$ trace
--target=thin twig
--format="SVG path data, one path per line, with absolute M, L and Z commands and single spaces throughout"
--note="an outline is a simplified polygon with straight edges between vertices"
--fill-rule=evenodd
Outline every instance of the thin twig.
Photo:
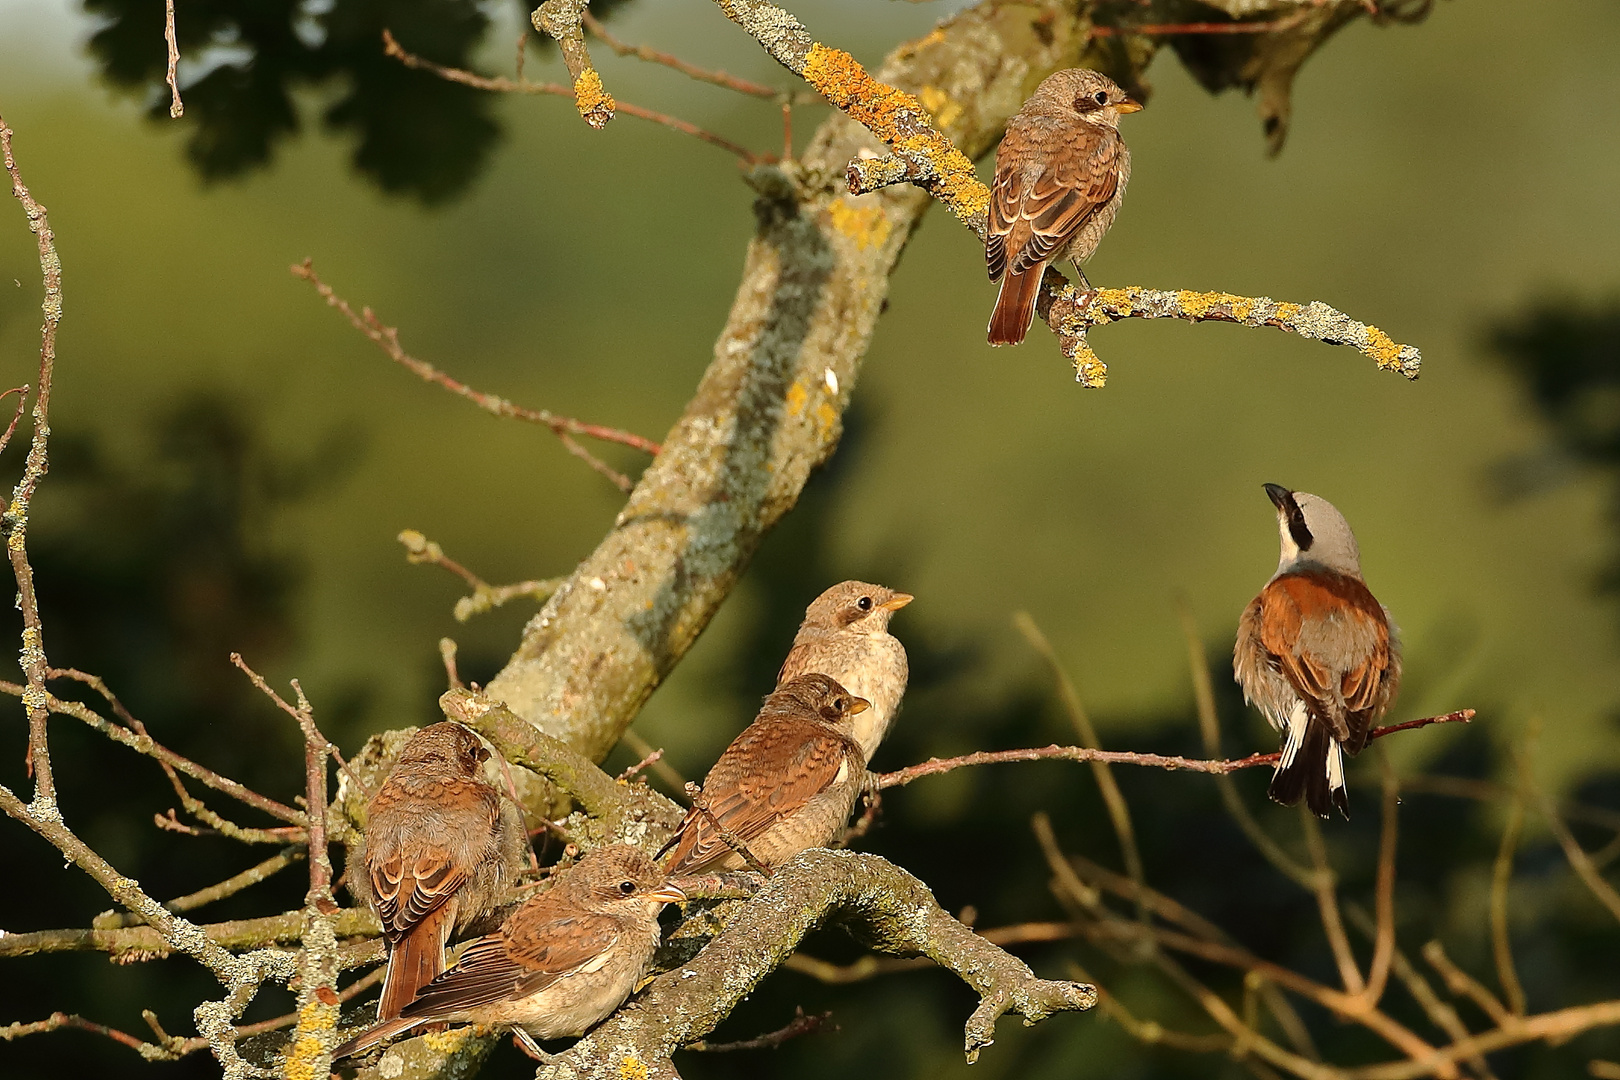
M 0 401 L 12 394 L 18 394 L 18 400 L 15 412 L 3 435 L 0 435 L 0 453 L 8 446 L 22 416 L 26 410 L 28 393 L 31 389 L 30 384 L 23 384 L 0 393 Z
M 179 59 L 179 54 L 175 26 L 174 0 L 165 0 L 165 38 L 167 49 L 167 62 L 166 81 L 171 91 L 171 99 L 170 112 L 171 118 L 178 119 L 183 115 L 184 108 L 177 82 L 176 70 Z
M 652 750 L 644 756 L 635 764 L 621 772 L 615 779 L 620 782 L 627 782 L 641 772 L 650 767 L 662 759 L 664 752 L 662 748 Z
M 590 454 L 567 436 L 576 434 L 629 446 L 655 456 L 660 452 L 659 444 L 625 431 L 584 422 L 547 411 L 520 407 L 503 398 L 477 391 L 427 363 L 408 354 L 399 343 L 397 328 L 384 326 L 368 306 L 358 314 L 314 273 L 311 259 L 307 259 L 290 267 L 292 274 L 311 283 L 326 302 L 337 310 L 357 329 L 379 346 L 393 360 L 422 378 L 471 401 L 493 414 L 538 423 L 552 430 L 569 450 L 626 492 L 632 487 L 630 481 Z
M 718 1043 L 701 1040 L 687 1045 L 684 1050 L 717 1053 L 763 1049 L 775 1049 L 791 1039 L 818 1031 L 830 1020 L 831 1012 L 812 1015 L 805 1014 L 801 1006 L 796 1006 L 794 1019 L 780 1029 L 750 1039 L 732 1042 Z M 833 1030 L 837 1030 L 836 1025 L 832 1025 Z
M 590 127 L 600 129 L 613 119 L 616 105 L 614 98 L 604 88 L 599 75 L 593 67 L 584 39 L 581 16 L 590 0 L 545 0 L 532 13 L 531 20 L 536 29 L 556 40 L 573 82 L 573 92 L 578 112 Z
M 491 92 L 554 96 L 578 97 L 573 89 L 556 83 L 537 83 L 521 79 L 515 80 L 499 77 L 484 77 L 468 71 L 437 64 L 404 50 L 388 31 L 384 30 L 385 53 L 410 68 L 428 71 L 448 81 Z M 765 159 L 744 147 L 684 120 L 622 101 L 614 103 L 616 111 L 643 119 L 701 140 L 732 153 L 748 164 L 760 163 Z
M 767 879 L 772 876 L 772 871 L 751 852 L 743 841 L 728 829 L 713 813 L 708 807 L 706 798 L 700 786 L 694 782 L 688 782 L 685 786 L 685 791 L 692 804 L 693 809 L 705 818 L 713 827 L 723 842 L 742 858 L 749 869 Z
M 1256 22 L 1201 22 L 1108 26 L 1092 26 L 1088 32 L 1091 38 L 1125 37 L 1133 35 L 1156 36 L 1255 34 L 1280 32 L 1298 25 L 1312 12 L 1308 7 L 1296 13 L 1280 19 Z
M 445 554 L 441 546 L 414 529 L 405 529 L 396 538 L 406 549 L 407 561 L 411 563 L 436 565 L 459 577 L 473 589 L 472 594 L 458 599 L 452 613 L 458 622 L 467 622 L 472 616 L 497 608 L 514 599 L 525 597 L 544 602 L 568 581 L 566 577 L 527 581 L 501 586 L 491 586 L 477 575 Z M 613 479 L 617 486 L 619 479 L 627 479 L 614 472 Z
M 1057 681 L 1060 699 L 1084 747 L 1101 749 L 1100 739 L 1080 699 L 1077 691 L 1050 643 L 1028 612 L 1020 611 L 1013 616 L 1013 623 L 1030 645 L 1044 659 Z M 1094 760 L 1091 766 L 1119 844 L 1128 876 L 1140 886 L 1145 881 L 1143 864 L 1128 806 L 1108 763 Z M 1138 905 L 1138 916 L 1145 923 L 1148 919 L 1146 908 Z
M 315 726 L 298 679 L 290 680 L 299 702 L 297 707 L 284 700 L 258 673 L 248 666 L 240 654 L 233 652 L 229 658 L 231 663 L 244 673 L 256 687 L 284 712 L 297 721 L 306 737 L 317 740 L 321 743 L 323 752 L 331 755 L 363 798 L 370 800 L 370 787 L 350 767 L 337 746 L 325 738 Z M 314 830 L 315 807 L 311 806 L 309 827 Z
M 1514 857 L 1525 814 L 1524 793 L 1522 787 L 1511 802 L 1501 841 L 1493 865 L 1490 910 L 1493 953 L 1499 984 L 1510 1012 L 1523 1017 L 1527 1007 L 1525 995 L 1517 974 L 1512 952 L 1508 915 L 1508 892 L 1513 870 Z
M 304 845 L 292 845 L 262 862 L 216 884 L 165 902 L 163 906 L 171 912 L 186 912 L 229 897 L 267 879 L 288 866 L 306 857 Z M 141 925 L 141 920 L 127 913 L 99 917 L 93 921 L 94 928 L 99 930 Z
M 1376 925 L 1373 956 L 1369 967 L 1365 993 L 1369 1007 L 1376 1006 L 1382 997 L 1388 980 L 1395 942 L 1395 905 L 1394 896 L 1399 819 L 1399 783 L 1381 746 L 1378 750 L 1379 763 L 1382 774 L 1382 795 L 1380 843 L 1375 889 L 1375 905 Z
M 1051 745 L 1046 747 L 1000 751 L 986 751 L 945 759 L 936 758 L 892 772 L 876 775 L 875 784 L 878 789 L 904 786 L 920 778 L 971 766 L 1040 760 L 1097 761 L 1221 775 L 1245 769 L 1274 764 L 1280 759 L 1280 753 L 1255 754 L 1244 758 L 1228 760 L 1206 760 L 1137 752 L 1096 750 L 1083 747 Z M 1441 723 L 1469 722 L 1475 714 L 1474 710 L 1466 709 L 1376 729 L 1369 734 L 1369 742 L 1399 732 Z
M 25 211 L 30 230 L 36 237 L 44 289 L 38 385 L 32 414 L 33 433 L 22 476 L 16 486 L 3 520 L 8 554 L 18 586 L 17 603 L 23 622 L 20 664 L 27 684 L 22 696 L 28 723 L 28 765 L 35 784 L 29 811 L 48 820 L 60 821 L 48 747 L 47 725 L 50 713 L 46 685 L 47 662 L 32 567 L 27 556 L 26 537 L 31 498 L 48 469 L 49 406 L 54 372 L 56 335 L 63 309 L 61 266 L 45 208 L 34 199 L 22 178 L 12 150 L 12 131 L 0 116 L 0 153 L 12 183 L 12 192 Z
M 1344 929 L 1337 902 L 1337 877 L 1328 862 L 1325 844 L 1316 815 L 1301 804 L 1300 818 L 1307 848 L 1315 870 L 1315 884 L 1312 890 L 1326 937 L 1335 960 L 1345 992 L 1353 997 L 1362 995 L 1366 988 L 1366 983 L 1358 966 Z
M 1441 977 L 1451 994 L 1468 996 L 1498 1027 L 1509 1027 L 1518 1021 L 1484 985 L 1456 965 L 1447 955 L 1440 941 L 1431 939 L 1422 949 L 1422 956 Z
M 633 56 L 640 60 L 669 67 L 693 79 L 735 91 L 747 95 L 769 100 L 781 100 L 790 97 L 785 91 L 731 75 L 723 71 L 711 71 L 686 62 L 671 54 L 643 45 L 630 45 L 615 36 L 587 10 L 582 13 L 583 26 L 620 57 Z
M 660 757 L 652 762 L 652 772 L 668 786 L 671 792 L 684 797 L 688 781 L 666 760 Z M 632 729 L 626 729 L 620 738 L 623 745 L 632 753 L 644 758 L 652 754 L 655 748 Z

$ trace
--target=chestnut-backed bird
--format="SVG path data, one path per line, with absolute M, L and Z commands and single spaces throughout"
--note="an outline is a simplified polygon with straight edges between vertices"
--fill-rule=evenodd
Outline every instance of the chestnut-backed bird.
M 1362 579 L 1358 545 L 1341 512 L 1318 496 L 1267 483 L 1263 489 L 1276 507 L 1282 551 L 1277 571 L 1241 616 L 1234 655 L 1234 674 L 1245 695 L 1284 736 L 1282 755 L 1268 790 L 1272 799 L 1287 806 L 1303 800 L 1317 816 L 1328 817 L 1330 804 L 1349 817 L 1342 753 L 1357 754 L 1365 744 L 1373 724 L 1388 710 L 1398 688 L 1402 668 L 1398 642 L 1390 617 Z
M 394 1018 L 418 990 L 444 971 L 445 949 L 452 932 L 484 918 L 501 898 L 505 883 L 517 870 L 528 840 L 520 811 L 481 777 L 481 766 L 490 754 L 475 733 L 455 722 L 441 722 L 419 730 L 405 745 L 395 766 L 370 802 L 364 835 L 366 883 L 389 949 L 388 966 L 379 1005 L 380 1019 Z
M 471 942 L 448 970 L 420 989 L 398 1017 L 381 1023 L 334 1050 L 334 1059 L 352 1055 L 428 1022 L 462 1022 L 511 1027 L 539 1057 L 545 1057 L 534 1041 L 580 1035 L 617 1009 L 645 974 L 659 941 L 658 914 L 666 903 L 683 901 L 685 896 L 641 850 L 619 843 L 595 849 L 558 877 L 552 887 L 517 906 L 498 931 Z
M 1118 131 L 1119 117 L 1142 108 L 1104 74 L 1075 67 L 1050 74 L 1010 120 L 997 152 L 988 213 L 985 254 L 990 280 L 1002 282 L 987 331 L 992 346 L 1022 342 L 1034 317 L 1041 280 L 1048 263 L 1072 259 L 1083 288 L 1091 288 L 1079 263 L 1091 256 L 1117 216 L 1131 172 L 1131 156 Z
M 673 876 L 748 868 L 746 860 L 725 841 L 715 823 L 746 847 L 758 862 L 772 870 L 801 851 L 828 844 L 841 832 L 866 781 L 865 756 L 852 734 L 852 719 L 869 706 L 826 674 L 810 674 L 791 679 L 767 696 L 757 718 L 729 745 L 707 775 L 702 790 L 704 811 L 696 807 L 688 812 L 665 850 L 673 849 L 665 865 Z
M 896 715 L 909 678 L 905 647 L 887 630 L 893 614 L 913 600 L 911 595 L 861 581 L 845 581 L 825 591 L 809 606 L 777 678 L 778 686 L 804 674 L 819 673 L 829 676 L 855 696 L 866 700 L 870 707 L 856 715 L 852 729 L 868 764 Z

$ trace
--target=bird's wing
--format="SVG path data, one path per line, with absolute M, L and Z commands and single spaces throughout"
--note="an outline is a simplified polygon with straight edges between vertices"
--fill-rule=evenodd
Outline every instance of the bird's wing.
M 1391 686 L 1386 680 L 1393 659 L 1387 621 L 1382 608 L 1363 583 L 1345 576 L 1306 572 L 1279 576 L 1260 594 L 1261 641 L 1292 685 L 1306 699 L 1325 712 L 1337 701 L 1343 701 L 1348 737 L 1342 740 L 1353 753 L 1360 750 L 1373 717 L 1389 699 Z M 1335 614 L 1334 637 L 1341 653 L 1337 663 L 1324 659 L 1312 646 L 1312 635 L 1302 632 L 1307 618 L 1320 627 L 1330 611 Z
M 729 746 L 707 776 L 703 789 L 707 808 L 724 829 L 746 844 L 797 812 L 818 795 L 847 777 L 849 770 L 862 766 L 858 743 L 829 724 L 803 717 L 774 716 L 754 722 Z M 708 817 L 696 809 L 689 811 L 678 830 L 671 865 L 673 872 L 690 872 L 730 850 Z
M 386 787 L 373 803 L 368 839 L 375 837 L 368 854 L 368 870 L 378 916 L 390 942 L 399 939 L 458 892 L 472 870 L 471 859 L 489 841 L 499 816 L 499 796 L 484 783 L 464 777 L 427 782 L 408 793 Z M 406 799 L 435 807 L 438 811 L 431 825 L 424 821 L 388 819 L 403 817 L 399 806 Z
M 1008 267 L 1015 275 L 1051 259 L 1078 235 L 1092 215 L 1112 200 L 1118 188 L 1120 158 L 1125 147 L 1117 132 L 1094 125 L 1029 124 L 1008 133 L 1017 146 L 998 156 L 987 223 L 986 258 L 991 280 L 997 280 Z
M 612 947 L 622 938 L 623 927 L 614 917 L 546 904 L 544 896 L 514 913 L 500 932 L 480 938 L 465 949 L 453 967 L 425 986 L 403 1011 L 404 1017 L 441 1017 L 504 1000 L 523 998 L 539 992 L 565 976 L 598 969 L 610 959 Z

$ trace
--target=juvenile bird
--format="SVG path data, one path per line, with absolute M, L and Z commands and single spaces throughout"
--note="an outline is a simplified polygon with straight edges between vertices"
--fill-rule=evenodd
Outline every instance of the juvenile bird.
M 868 708 L 868 701 L 854 696 L 827 674 L 809 674 L 788 680 L 767 697 L 757 717 L 726 749 L 703 781 L 703 804 L 715 820 L 695 807 L 688 812 L 665 850 L 674 849 L 665 864 L 673 876 L 748 868 L 745 860 L 721 838 L 716 822 L 744 845 L 757 860 L 772 870 L 804 849 L 826 845 L 843 829 L 867 776 L 861 747 L 851 734 L 852 717 Z
M 1074 68 L 1056 72 L 1045 79 L 1009 122 L 997 154 L 989 208 L 985 252 L 990 279 L 1002 283 L 987 331 L 992 346 L 1022 342 L 1033 319 L 1042 276 L 1049 262 L 1071 259 L 1085 289 L 1091 288 L 1079 263 L 1091 256 L 1115 219 L 1130 177 L 1131 157 L 1117 130 L 1120 116 L 1142 108 L 1108 77 L 1090 69 Z
M 480 766 L 490 755 L 477 736 L 458 723 L 442 722 L 419 730 L 406 744 L 395 766 L 370 803 L 365 834 L 365 868 L 373 905 L 390 952 L 379 1008 L 380 1019 L 396 1017 L 417 991 L 444 970 L 446 944 L 453 929 L 462 929 L 486 916 L 500 898 L 505 881 L 516 870 L 527 840 L 521 813 L 481 777 Z
M 1327 818 L 1330 804 L 1349 817 L 1342 751 L 1355 755 L 1365 746 L 1371 726 L 1386 712 L 1396 693 L 1401 673 L 1399 646 L 1388 613 L 1362 580 L 1357 542 L 1346 520 L 1330 503 L 1313 495 L 1266 483 L 1263 488 L 1277 509 L 1282 554 L 1276 573 L 1241 616 L 1234 656 L 1234 673 L 1247 701 L 1259 707 L 1273 727 L 1285 734 L 1282 756 L 1269 787 L 1270 798 L 1284 805 L 1295 805 L 1303 797 L 1312 812 Z
M 612 1013 L 629 995 L 645 973 L 659 941 L 658 914 L 666 903 L 683 901 L 685 896 L 641 850 L 621 843 L 595 849 L 559 877 L 552 887 L 520 904 L 498 931 L 471 942 L 450 969 L 420 989 L 398 1017 L 385 1021 L 334 1050 L 334 1059 L 355 1054 L 425 1023 L 470 1022 L 492 1026 L 511 1026 L 537 1056 L 545 1058 L 535 1041 L 579 1035 Z
M 894 613 L 914 600 L 911 595 L 860 581 L 846 581 L 825 591 L 809 606 L 777 678 L 778 686 L 804 674 L 821 673 L 831 677 L 853 695 L 866 700 L 871 707 L 857 715 L 852 730 L 868 764 L 896 715 L 909 676 L 905 647 L 887 629 Z

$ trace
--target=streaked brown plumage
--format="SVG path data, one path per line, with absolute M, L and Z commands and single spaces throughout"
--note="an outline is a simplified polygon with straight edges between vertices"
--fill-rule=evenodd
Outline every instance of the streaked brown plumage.
M 1277 508 L 1282 551 L 1277 572 L 1242 614 L 1234 654 L 1234 673 L 1246 696 L 1285 737 L 1282 756 L 1270 786 L 1270 797 L 1287 806 L 1304 799 L 1313 812 L 1326 818 L 1332 805 L 1349 817 L 1341 750 L 1355 756 L 1365 745 L 1370 728 L 1388 709 L 1398 688 L 1401 672 L 1399 645 L 1387 612 L 1362 581 L 1357 543 L 1346 520 L 1331 504 L 1313 495 L 1269 484 L 1264 487 Z
M 379 1006 L 380 1019 L 394 1018 L 418 990 L 444 971 L 445 947 L 453 930 L 464 928 L 488 915 L 500 897 L 505 880 L 516 870 L 527 839 L 520 812 L 481 777 L 480 770 L 489 753 L 475 734 L 458 723 L 442 722 L 422 729 L 407 742 L 394 768 L 370 803 L 365 834 L 366 881 L 389 948 L 388 969 Z
M 1110 78 L 1090 69 L 1074 68 L 1057 72 L 1046 78 L 1010 121 L 997 152 L 988 217 L 985 253 L 990 279 L 1002 283 L 987 331 L 991 345 L 1021 343 L 1033 319 L 1042 276 L 1049 262 L 1072 259 L 1083 284 L 1088 284 L 1079 264 L 1093 253 L 1115 219 L 1130 176 L 1131 156 L 1118 132 L 1119 116 L 1140 109 Z
M 773 869 L 805 849 L 822 846 L 834 839 L 845 825 L 866 778 L 863 752 L 851 733 L 852 717 L 869 706 L 823 673 L 792 678 L 769 695 L 756 719 L 728 746 L 703 782 L 703 798 L 713 817 L 763 864 Z M 745 860 L 727 844 L 709 818 L 695 808 L 686 815 L 667 848 L 673 849 L 665 864 L 673 875 L 746 869 Z
M 809 607 L 778 675 L 778 686 L 804 674 L 821 673 L 831 677 L 850 693 L 869 702 L 870 708 L 855 715 L 852 731 L 868 763 L 887 732 L 897 712 L 908 681 L 908 662 L 903 644 L 887 631 L 892 614 L 913 601 L 913 596 L 878 585 L 848 580 L 823 592 Z
M 632 846 L 621 844 L 595 849 L 558 877 L 552 888 L 523 902 L 497 931 L 470 943 L 450 969 L 422 988 L 398 1018 L 385 1021 L 333 1051 L 335 1059 L 355 1054 L 422 1024 L 449 1021 L 515 1027 L 538 1054 L 532 1041 L 579 1035 L 612 1013 L 629 995 L 647 970 L 660 938 L 657 916 L 665 904 L 686 899 L 650 858 Z

